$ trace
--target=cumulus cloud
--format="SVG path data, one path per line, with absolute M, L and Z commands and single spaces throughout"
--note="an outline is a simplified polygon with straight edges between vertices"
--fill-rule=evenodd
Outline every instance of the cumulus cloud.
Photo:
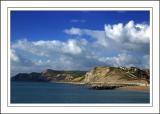
M 108 64 L 110 66 L 120 67 L 121 66 L 129 67 L 134 66 L 144 68 L 149 68 L 149 63 L 148 65 L 149 58 L 146 58 L 146 56 L 141 57 L 143 58 L 139 57 L 136 57 L 132 55 L 124 53 L 120 54 L 116 55 L 118 56 L 110 57 L 105 57 L 99 58 L 99 60 L 104 62 Z M 148 62 L 147 63 L 143 63 L 142 65 L 142 61 L 144 62 Z
M 19 62 L 19 58 L 16 54 L 15 50 L 11 49 L 11 55 L 10 53 L 11 59 L 12 60 L 10 61 Z
M 65 29 L 64 31 L 66 34 L 73 35 L 81 36 L 84 35 L 85 36 L 86 35 L 91 37 L 95 39 L 97 44 L 101 44 L 99 45 L 106 47 L 107 45 L 107 40 L 105 36 L 105 32 L 100 30 L 96 30 L 82 29 L 73 27 L 69 29 Z
M 74 39 L 70 40 L 67 42 L 67 46 L 64 51 L 69 52 L 73 54 L 77 54 L 81 53 L 82 50 L 81 49 L 77 44 L 76 40 L 72 40 Z
M 70 35 L 80 35 L 78 36 L 82 35 L 82 33 L 81 29 L 72 27 L 73 28 L 64 30 L 64 32 Z
M 134 21 L 130 21 L 125 25 L 124 25 L 121 23 L 114 25 L 105 25 L 105 28 L 106 38 L 111 39 L 113 43 L 117 45 L 117 47 L 121 48 L 122 49 L 128 51 L 135 51 L 135 52 L 148 54 L 149 52 L 150 33 L 150 29 L 149 25 L 145 24 L 135 24 Z M 122 44 L 124 45 L 121 45 Z
M 84 49 L 84 47 L 87 43 L 88 42 L 84 39 L 82 39 L 78 41 L 74 39 L 70 39 L 66 42 L 58 41 L 59 40 L 46 41 L 42 40 L 38 41 L 29 41 L 26 39 L 22 39 L 24 40 L 19 40 L 16 42 L 12 43 L 11 48 L 11 64 L 12 66 L 11 70 L 13 75 L 19 72 L 23 72 L 40 71 L 49 68 L 65 70 L 74 68 L 75 64 L 71 62 L 73 61 L 73 59 L 74 55 L 75 57 L 80 55 Z
M 123 42 L 128 41 L 134 43 L 149 43 L 149 38 L 150 30 L 149 25 L 143 24 L 134 24 L 134 21 L 130 21 L 125 25 L 121 24 L 123 23 L 116 24 L 111 26 L 112 25 L 105 25 L 104 29 L 105 28 L 106 37 L 111 39 L 117 42 Z
M 77 54 L 81 53 L 82 50 L 81 49 L 78 45 L 78 44 L 83 43 L 84 43 L 84 41 L 78 42 L 74 39 L 70 39 L 66 42 L 62 42 L 57 40 L 47 41 L 42 40 L 38 41 L 31 42 L 26 39 L 22 39 L 24 40 L 19 40 L 15 43 L 12 46 L 12 48 L 16 49 L 14 48 L 20 49 L 24 51 L 26 51 L 39 56 L 49 56 L 51 51 L 65 53 L 73 54 Z M 84 40 L 83 38 L 82 40 Z
M 89 36 L 93 38 L 95 38 L 95 44 L 93 45 L 100 45 L 107 48 L 113 48 L 113 46 L 119 50 L 130 51 L 134 51 L 142 53 L 148 54 L 149 50 L 150 34 L 150 26 L 146 24 L 135 24 L 134 21 L 130 20 L 127 24 L 120 23 L 112 25 L 108 24 L 107 26 L 105 23 L 104 28 L 104 30 L 93 30 L 76 28 L 72 27 L 73 28 L 64 30 L 65 33 L 70 35 L 85 36 Z
M 149 47 L 150 33 L 150 29 L 149 25 L 141 23 L 136 24 L 134 21 L 130 21 L 126 24 L 120 23 L 112 25 L 104 25 L 104 30 L 98 30 L 82 29 L 73 27 L 69 29 L 65 29 L 64 32 L 72 37 L 66 41 L 54 40 L 49 40 L 29 41 L 26 39 L 19 40 L 11 44 L 11 67 L 12 75 L 21 72 L 28 72 L 37 71 L 39 72 L 45 69 L 50 68 L 58 70 L 87 70 L 93 67 L 98 66 L 124 66 L 128 67 L 133 66 L 144 68 L 149 68 Z M 92 39 L 91 42 L 88 38 Z
M 11 55 L 10 53 L 11 63 L 11 76 L 12 76 L 20 72 L 31 72 L 35 70 L 36 72 L 36 68 L 34 68 L 35 64 L 34 61 L 30 60 L 31 59 L 26 58 L 23 56 L 20 55 L 23 53 L 19 54 L 18 55 L 17 50 L 11 49 Z

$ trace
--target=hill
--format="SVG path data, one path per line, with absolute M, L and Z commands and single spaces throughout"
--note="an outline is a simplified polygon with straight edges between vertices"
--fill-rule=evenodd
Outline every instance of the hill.
M 105 85 L 112 84 L 116 85 L 121 84 L 131 84 L 144 85 L 149 84 L 150 77 L 149 74 L 149 70 L 147 69 L 141 69 L 134 67 L 127 68 L 125 67 L 109 67 L 103 66 L 105 67 L 96 67 L 86 72 L 87 71 L 60 71 L 56 70 L 48 69 L 40 73 L 32 72 L 34 73 L 20 73 L 13 77 L 12 78 L 11 80 L 14 81 L 36 81 L 55 82 L 59 82 L 82 83 L 94 85 L 94 84 L 98 85 L 97 84 Z
M 11 78 L 12 81 L 38 81 L 53 82 L 81 82 L 84 78 L 85 73 L 86 75 L 86 71 L 61 71 L 49 69 L 46 70 L 40 73 L 33 72 L 31 73 L 20 73 L 16 75 Z
M 125 86 L 129 86 L 133 85 L 144 86 L 149 84 L 149 70 L 142 70 L 138 68 L 134 67 L 129 68 L 121 67 L 96 67 L 90 70 L 90 71 L 86 73 L 84 81 L 85 83 L 90 85 L 94 87 L 99 87 L 104 88 L 104 87 L 108 88 L 108 86 L 114 87 Z

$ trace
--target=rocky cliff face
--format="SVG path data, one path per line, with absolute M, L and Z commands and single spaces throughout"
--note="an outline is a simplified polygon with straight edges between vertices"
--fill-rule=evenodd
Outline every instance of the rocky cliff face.
M 96 67 L 90 70 L 90 71 L 86 73 L 85 77 L 84 82 L 88 83 L 99 82 L 103 81 L 104 83 L 104 80 L 107 74 L 109 74 L 110 70 L 110 68 L 108 67 Z
M 110 83 L 114 84 L 129 83 L 139 83 L 144 84 L 149 83 L 149 70 L 146 69 L 144 70 L 139 69 L 135 67 L 128 68 L 122 67 L 96 67 L 87 72 L 85 71 L 60 71 L 49 69 L 46 70 L 40 73 L 20 73 L 13 77 L 12 78 L 13 81 L 38 81 L 57 82 L 82 82 L 88 84 L 100 83 L 103 84 Z
M 95 67 L 95 68 L 86 73 L 85 77 L 84 82 L 90 84 L 99 83 L 103 83 L 101 84 L 106 83 L 106 84 L 109 83 L 115 84 L 130 83 L 139 83 L 144 84 L 149 83 L 149 72 L 147 72 L 143 70 L 139 69 L 135 67 L 128 68 L 120 67 Z

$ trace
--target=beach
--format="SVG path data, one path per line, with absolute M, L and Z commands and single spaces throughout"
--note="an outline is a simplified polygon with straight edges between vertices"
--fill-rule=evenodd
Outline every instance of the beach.
M 126 87 L 121 87 L 117 89 L 128 90 L 141 91 L 145 92 L 149 92 L 150 90 L 150 86 L 124 86 Z

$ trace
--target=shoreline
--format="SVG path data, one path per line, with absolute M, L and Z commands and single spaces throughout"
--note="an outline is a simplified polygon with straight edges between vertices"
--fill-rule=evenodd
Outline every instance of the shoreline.
M 118 88 L 116 89 L 120 90 L 124 90 L 137 91 L 146 92 L 150 92 L 150 87 L 148 86 L 127 86 Z
M 124 87 L 115 88 L 118 90 L 123 90 L 136 91 L 146 92 L 150 92 L 150 86 L 122 86 Z M 53 83 L 58 83 L 67 84 L 80 85 L 88 85 L 82 82 L 50 82 Z M 107 90 L 107 89 L 106 88 L 106 90 Z
M 122 90 L 135 91 L 146 92 L 150 92 L 150 86 L 122 86 L 124 87 L 120 87 L 114 88 L 118 90 Z M 53 83 L 66 84 L 80 85 L 82 85 L 90 87 L 92 86 L 88 86 L 86 83 L 82 82 L 61 82 L 51 81 L 47 83 Z M 104 90 L 108 90 L 110 89 L 103 89 L 103 86 L 102 85 L 102 89 Z M 105 88 L 105 85 L 104 87 Z
M 51 83 L 57 83 L 68 84 L 81 85 L 85 85 L 85 83 L 81 82 L 57 82 L 51 81 Z

